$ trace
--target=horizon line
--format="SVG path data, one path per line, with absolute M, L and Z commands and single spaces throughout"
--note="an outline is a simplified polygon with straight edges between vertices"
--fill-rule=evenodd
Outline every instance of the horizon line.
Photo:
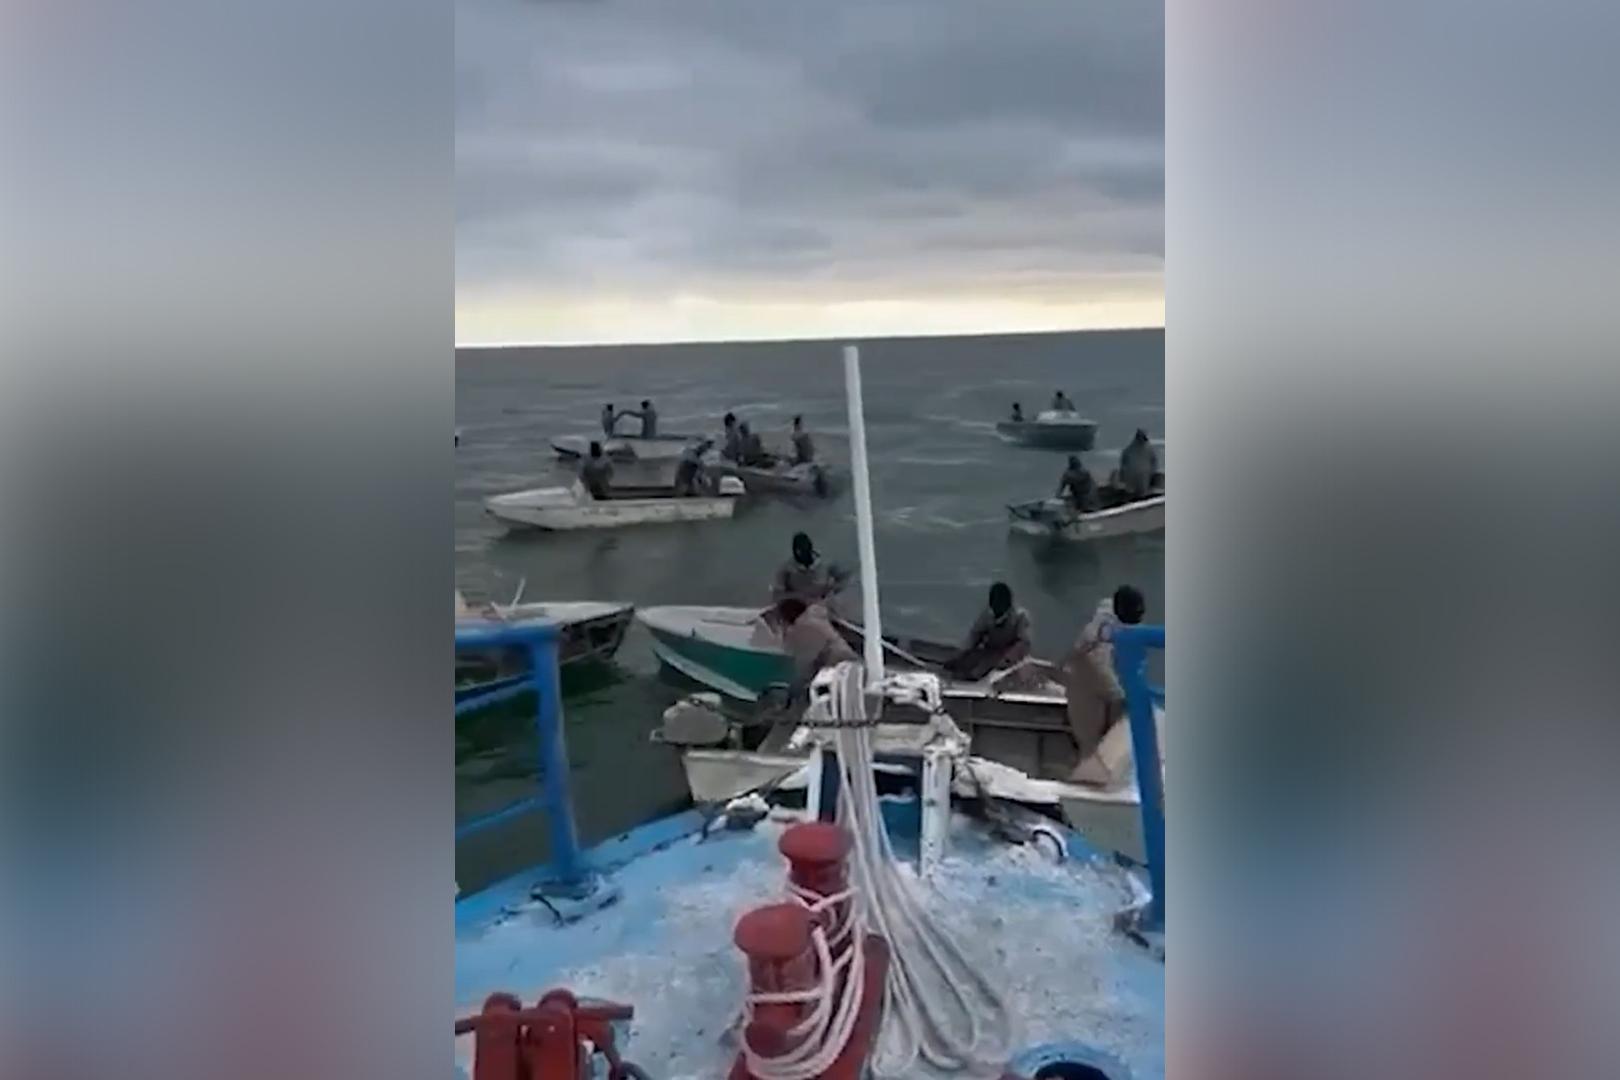
M 605 341 L 593 340 L 553 341 L 458 342 L 452 347 L 457 351 L 479 351 L 522 348 L 587 348 L 652 347 L 678 345 L 782 344 L 793 343 L 834 343 L 859 344 L 863 342 L 963 338 L 1048 336 L 1064 334 L 1096 334 L 1165 331 L 1163 323 L 1109 327 L 1085 327 L 1031 330 L 951 332 L 924 332 L 912 334 L 846 335 L 826 335 L 806 337 L 756 337 Z

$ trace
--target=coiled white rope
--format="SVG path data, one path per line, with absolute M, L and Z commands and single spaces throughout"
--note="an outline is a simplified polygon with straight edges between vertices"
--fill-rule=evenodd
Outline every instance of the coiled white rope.
M 816 1003 L 811 1013 L 784 1034 L 795 1045 L 779 1057 L 757 1054 L 744 1038 L 743 1051 L 750 1072 L 761 1080 L 809 1080 L 828 1070 L 849 1041 L 859 1014 L 864 974 L 864 942 L 858 938 L 852 940 L 857 924 L 852 888 L 823 898 L 790 883 L 790 895 L 817 919 L 811 935 L 820 973 L 818 985 L 800 992 L 751 993 L 745 1001 L 745 1018 L 751 1022 L 756 1005 Z M 830 935 L 823 915 L 844 904 L 844 915 Z M 842 946 L 844 952 L 835 960 L 832 954 Z
M 872 1061 L 873 1071 L 881 1077 L 909 1076 L 918 1057 L 943 1071 L 999 1075 L 1011 1050 L 1013 1021 L 999 990 L 935 921 L 917 897 L 912 881 L 903 876 L 882 820 L 875 783 L 871 724 L 834 725 L 841 784 L 838 818 L 852 836 L 849 871 L 856 902 L 856 922 L 881 934 L 889 943 L 891 956 L 887 980 L 887 1009 Z M 836 688 L 830 703 L 834 720 L 866 720 L 865 672 L 859 664 L 845 663 L 835 670 Z

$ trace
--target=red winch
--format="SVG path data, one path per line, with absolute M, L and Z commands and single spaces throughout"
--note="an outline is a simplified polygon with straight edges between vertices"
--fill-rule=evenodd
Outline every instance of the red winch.
M 516 996 L 503 993 L 491 994 L 478 1015 L 455 1021 L 455 1035 L 473 1034 L 475 1039 L 472 1080 L 577 1080 L 586 1075 L 590 1054 L 600 1054 L 607 1060 L 609 1080 L 648 1080 L 642 1069 L 619 1058 L 612 1023 L 632 1019 L 632 1006 L 593 1000 L 582 1002 L 567 990 L 558 989 L 547 992 L 532 1009 L 524 1009 Z

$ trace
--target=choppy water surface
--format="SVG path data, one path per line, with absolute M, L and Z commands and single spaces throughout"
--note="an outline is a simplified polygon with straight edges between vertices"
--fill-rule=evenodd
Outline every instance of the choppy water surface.
M 855 565 L 853 511 L 847 495 L 824 502 L 750 501 L 732 521 L 571 534 L 508 536 L 480 505 L 486 495 L 571 479 L 547 446 L 553 436 L 591 431 L 604 401 L 625 409 L 651 397 L 667 431 L 717 431 L 726 410 L 753 424 L 769 443 L 784 446 L 791 416 L 802 413 L 824 458 L 847 462 L 847 427 L 839 347 L 826 341 L 753 344 L 479 350 L 457 356 L 456 575 L 467 593 L 508 598 L 522 580 L 528 600 L 620 600 L 639 604 L 762 604 L 794 531 L 808 531 L 826 556 Z M 1163 436 L 1163 334 L 1138 332 L 874 341 L 861 346 L 883 612 L 888 628 L 953 639 L 965 632 L 992 580 L 1005 579 L 1033 618 L 1039 652 L 1054 657 L 1065 649 L 1100 599 L 1123 581 L 1143 589 L 1153 618 L 1162 615 L 1163 539 L 1136 538 L 1078 548 L 1008 534 L 1004 505 L 1053 493 L 1065 456 L 1007 445 L 993 428 L 1016 399 L 1032 414 L 1060 387 L 1101 427 L 1089 464 L 1100 474 L 1138 426 Z M 645 636 L 635 630 L 618 656 L 618 672 L 571 690 L 566 706 L 575 791 L 584 839 L 600 838 L 679 805 L 685 790 L 674 757 L 645 738 L 680 687 L 661 678 Z M 465 816 L 502 804 L 533 784 L 532 744 L 522 708 L 460 721 L 457 734 L 457 810 Z M 530 820 L 460 846 L 457 877 L 464 889 L 534 862 L 545 854 L 542 823 Z

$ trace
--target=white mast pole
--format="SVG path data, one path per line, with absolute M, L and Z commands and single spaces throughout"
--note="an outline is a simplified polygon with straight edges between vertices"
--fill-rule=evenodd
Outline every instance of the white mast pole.
M 870 483 L 864 421 L 864 413 L 858 347 L 846 344 L 843 351 L 851 451 L 851 467 L 856 515 L 865 644 L 865 665 L 869 687 L 880 683 L 884 676 L 884 668 Z

